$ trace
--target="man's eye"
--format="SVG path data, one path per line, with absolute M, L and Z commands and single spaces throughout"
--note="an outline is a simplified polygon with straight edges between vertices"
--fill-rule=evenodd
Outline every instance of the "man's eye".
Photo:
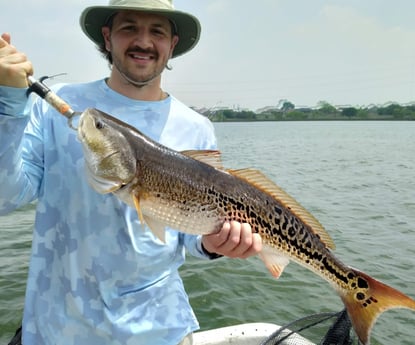
M 153 29 L 152 32 L 154 35 L 160 36 L 164 36 L 166 35 L 164 31 L 160 29 Z
M 134 31 L 135 29 L 135 27 L 130 25 L 131 26 L 127 26 L 121 27 L 122 32 L 123 31 Z

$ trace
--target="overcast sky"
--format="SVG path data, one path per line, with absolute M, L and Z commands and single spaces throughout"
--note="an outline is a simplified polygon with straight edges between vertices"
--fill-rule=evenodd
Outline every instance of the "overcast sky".
M 164 88 L 189 105 L 200 107 L 224 106 L 255 109 L 278 104 L 279 100 L 286 99 L 298 106 L 315 106 L 320 101 L 326 101 L 334 105 L 362 106 L 390 102 L 406 103 L 415 101 L 415 1 L 410 0 L 175 0 L 175 8 L 195 14 L 202 22 L 202 37 L 197 47 L 189 53 L 171 61 L 174 70 L 165 72 L 163 82 Z M 80 82 L 98 79 L 108 75 L 108 67 L 93 45 L 82 32 L 79 25 L 79 15 L 86 6 L 107 4 L 107 0 L 23 0 L 9 1 L 0 8 L 0 32 L 11 32 L 13 44 L 30 58 L 34 64 L 36 77 L 66 72 L 67 76 L 59 78 L 56 82 Z

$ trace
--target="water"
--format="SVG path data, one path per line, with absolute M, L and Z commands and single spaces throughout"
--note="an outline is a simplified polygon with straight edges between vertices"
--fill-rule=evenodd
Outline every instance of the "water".
M 347 263 L 415 297 L 415 231 L 415 122 L 278 122 L 256 123 L 215 123 L 216 130 L 225 166 L 234 168 L 255 167 L 260 169 L 316 216 L 329 232 L 337 245 L 335 253 Z M 339 311 L 343 306 L 336 294 L 327 283 L 307 270 L 293 263 L 288 266 L 279 281 L 272 278 L 259 259 L 238 260 L 224 259 L 206 262 L 189 258 L 182 273 L 193 306 L 202 328 L 206 329 L 244 322 L 269 322 L 284 324 L 311 313 L 327 311 Z M 5 344 L 20 321 L 34 212 L 34 206 L 30 206 L 0 219 L 0 344 Z M 411 345 L 415 336 L 415 313 L 407 310 L 392 310 L 383 314 L 376 324 L 372 334 L 372 344 L 392 344 Z

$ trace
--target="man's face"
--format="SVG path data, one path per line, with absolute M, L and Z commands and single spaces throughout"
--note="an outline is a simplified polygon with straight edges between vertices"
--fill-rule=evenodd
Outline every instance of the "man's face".
M 164 69 L 169 59 L 178 40 L 178 36 L 173 36 L 171 25 L 168 19 L 162 16 L 134 11 L 121 11 L 115 15 L 113 19 L 112 30 L 108 27 L 103 27 L 102 32 L 104 37 L 106 49 L 111 52 L 114 67 L 113 72 L 123 74 L 132 81 L 139 83 L 144 83 L 152 80 L 160 75 Z

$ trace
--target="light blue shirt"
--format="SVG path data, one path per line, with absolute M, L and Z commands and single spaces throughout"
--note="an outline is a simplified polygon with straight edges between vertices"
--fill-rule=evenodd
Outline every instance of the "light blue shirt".
M 206 259 L 199 237 L 168 230 L 166 234 L 166 244 L 161 243 L 148 229 L 143 230 L 135 211 L 111 195 L 99 195 L 86 182 L 82 150 L 75 131 L 69 128 L 66 118 L 59 114 L 40 98 L 28 103 L 24 90 L 0 86 L 0 214 L 4 214 L 37 199 L 37 207 L 23 318 L 23 343 L 45 345 L 147 345 L 175 345 L 187 334 L 198 328 L 198 323 L 191 308 L 178 271 L 185 258 L 185 248 L 193 255 Z M 93 106 L 132 125 L 153 139 L 175 150 L 198 149 L 211 149 L 217 147 L 212 124 L 205 118 L 184 105 L 172 96 L 162 101 L 148 102 L 133 100 L 112 91 L 103 80 L 92 83 L 56 86 L 53 90 L 77 112 Z

